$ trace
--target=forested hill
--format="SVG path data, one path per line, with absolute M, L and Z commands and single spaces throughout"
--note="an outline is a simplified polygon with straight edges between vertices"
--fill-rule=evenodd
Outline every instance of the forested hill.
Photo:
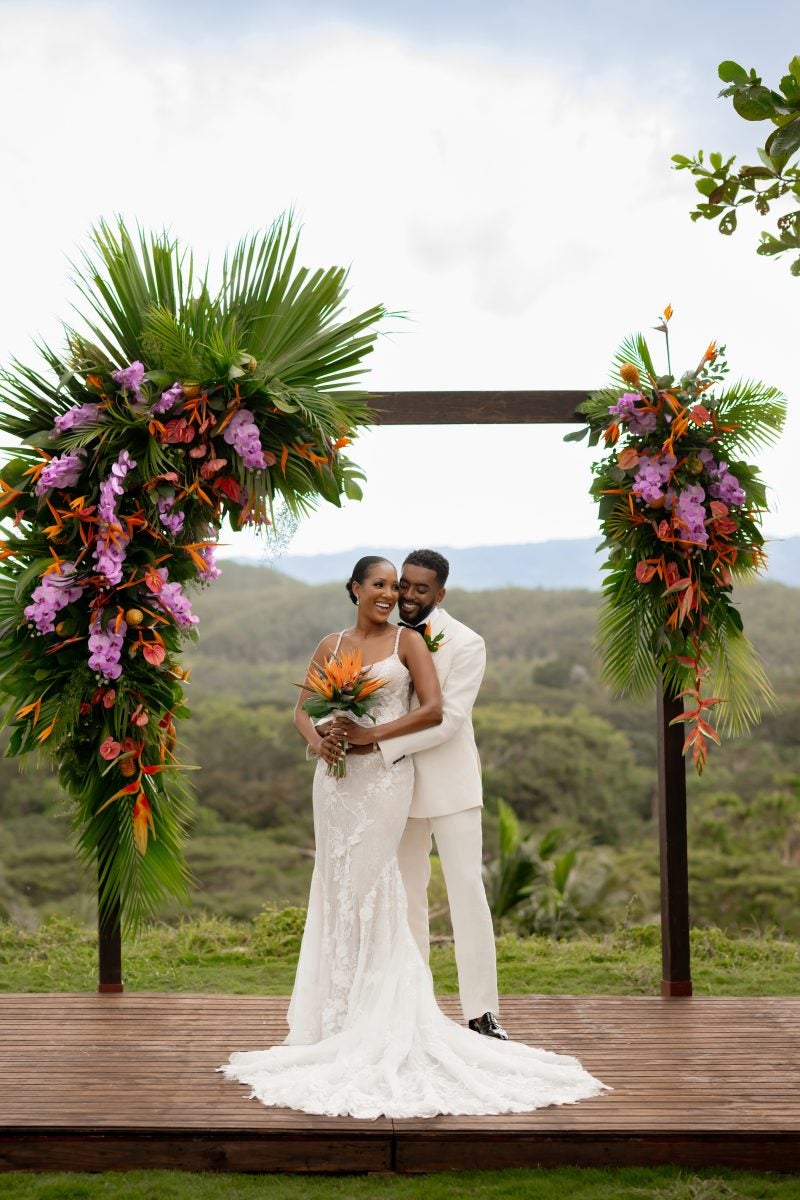
M 487 876 L 492 896 L 498 895 L 498 800 L 503 799 L 517 815 L 534 863 L 536 889 L 507 920 L 527 933 L 613 927 L 634 913 L 646 920 L 657 918 L 658 870 L 653 810 L 657 779 L 654 699 L 616 701 L 599 681 L 599 665 L 592 649 L 600 596 L 593 591 L 520 589 L 466 591 L 453 588 L 447 594 L 446 609 L 485 636 L 489 662 L 474 714 L 486 799 L 484 821 Z M 311 587 L 272 570 L 226 562 L 220 580 L 191 597 L 200 620 L 197 642 L 187 645 L 189 719 L 180 722 L 180 761 L 203 768 L 190 776 L 196 794 L 188 859 L 197 881 L 191 907 L 237 917 L 253 917 L 266 902 L 305 903 L 313 859 L 310 767 L 292 721 L 292 710 L 309 656 L 323 635 L 350 625 L 356 613 L 341 582 Z M 688 772 L 693 919 L 733 927 L 775 927 L 800 937 L 800 597 L 800 590 L 765 582 L 740 591 L 739 600 L 746 630 L 765 659 L 779 702 L 752 734 L 715 749 L 702 779 Z M 80 876 L 69 831 L 70 814 L 54 776 L 31 761 L 22 774 L 16 761 L 0 757 L 0 914 L 29 927 L 52 912 L 93 919 L 93 882 Z M 447 919 L 440 874 L 435 871 L 432 898 L 435 932 L 447 933 Z M 164 913 L 175 920 L 182 914 L 174 905 Z
M 263 669 L 271 665 L 305 662 L 322 635 L 351 625 L 355 614 L 342 584 L 306 585 L 268 568 L 225 563 L 222 577 L 211 587 L 195 595 L 193 605 L 200 618 L 200 642 L 188 654 L 196 664 L 196 682 L 245 694 L 253 687 L 261 696 L 266 688 L 277 699 Z M 486 639 L 489 662 L 528 664 L 530 668 L 556 663 L 563 657 L 595 675 L 592 649 L 596 616 L 600 601 L 599 594 L 585 590 L 550 591 L 514 588 L 475 592 L 449 588 L 444 606 L 457 618 L 479 631 Z M 795 674 L 800 668 L 800 590 L 771 582 L 739 589 L 737 597 L 748 636 L 755 643 L 773 677 Z
M 585 538 L 532 543 L 461 548 L 438 547 L 451 563 L 452 582 L 470 590 L 503 588 L 509 586 L 556 589 L 575 588 L 599 589 L 602 583 L 601 566 L 603 559 L 596 553 L 597 539 Z M 307 583 L 324 583 L 346 578 L 351 567 L 364 553 L 385 553 L 390 561 L 400 564 L 409 547 L 372 547 L 327 554 L 309 555 L 286 554 L 274 564 L 285 574 Z M 767 539 L 769 581 L 800 587 L 800 535 L 781 539 Z

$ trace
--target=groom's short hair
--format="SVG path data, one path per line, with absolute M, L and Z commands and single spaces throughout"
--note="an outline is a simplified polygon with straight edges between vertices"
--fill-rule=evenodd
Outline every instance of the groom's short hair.
M 404 564 L 419 566 L 434 572 L 440 587 L 444 587 L 447 581 L 449 573 L 449 562 L 444 556 L 437 552 L 429 549 L 420 549 L 411 552 L 404 558 Z

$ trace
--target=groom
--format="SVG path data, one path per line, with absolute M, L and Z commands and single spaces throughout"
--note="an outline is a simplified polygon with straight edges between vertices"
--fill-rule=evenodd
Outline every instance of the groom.
M 434 836 L 446 884 L 452 922 L 461 1004 L 471 1030 L 505 1041 L 508 1035 L 499 1023 L 495 944 L 491 917 L 482 880 L 481 769 L 470 716 L 485 670 L 485 646 L 482 638 L 441 609 L 450 566 L 444 556 L 427 548 L 410 553 L 403 564 L 400 582 L 400 624 L 416 629 L 430 646 L 442 691 L 443 719 L 439 725 L 378 743 L 387 768 L 409 753 L 414 755 L 415 783 L 409 818 L 397 855 L 407 895 L 411 929 L 426 962 L 429 957 L 429 928 L 427 890 L 430 874 L 431 840 Z

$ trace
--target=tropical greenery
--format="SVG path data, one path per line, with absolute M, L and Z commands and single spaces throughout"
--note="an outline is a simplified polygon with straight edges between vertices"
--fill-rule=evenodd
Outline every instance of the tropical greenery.
M 740 614 L 732 599 L 733 582 L 754 576 L 766 563 L 760 523 L 766 508 L 766 488 L 757 468 L 739 456 L 775 441 L 785 421 L 786 401 L 776 389 L 754 381 L 726 385 L 724 352 L 711 343 L 696 366 L 676 379 L 671 372 L 668 323 L 673 312 L 668 305 L 660 327 L 666 335 L 667 371 L 659 374 L 642 335 L 626 338 L 616 356 L 609 387 L 592 394 L 581 407 L 588 428 L 567 437 L 574 441 L 589 432 L 590 444 L 605 443 L 607 455 L 595 465 L 591 493 L 596 499 L 607 558 L 598 644 L 604 663 L 604 679 L 620 693 L 645 696 L 662 683 L 679 697 L 689 697 L 687 710 L 673 720 L 687 723 L 684 751 L 690 750 L 699 773 L 705 767 L 709 740 L 720 742 L 710 711 L 721 703 L 720 729 L 739 734 L 758 721 L 763 707 L 772 703 L 772 691 L 760 661 L 744 633 Z
M 719 233 L 730 236 L 737 229 L 738 210 L 750 205 L 763 217 L 771 213 L 777 202 L 786 198 L 791 206 L 774 220 L 774 231 L 762 231 L 757 253 L 768 256 L 795 254 L 800 248 L 800 165 L 790 165 L 800 149 L 800 55 L 795 55 L 776 88 L 765 85 L 754 69 L 747 70 L 729 59 L 718 66 L 719 77 L 727 85 L 719 95 L 730 98 L 739 117 L 751 122 L 768 122 L 774 127 L 762 146 L 757 147 L 758 164 L 736 166 L 735 155 L 727 158 L 717 151 L 706 156 L 702 150 L 694 157 L 677 154 L 671 158 L 677 170 L 688 170 L 696 179 L 695 185 L 702 198 L 691 214 L 692 219 L 718 220 Z M 790 270 L 793 275 L 800 276 L 799 256 L 792 259 Z
M 60 785 L 70 800 L 80 856 L 99 870 L 101 912 L 134 927 L 168 896 L 187 897 L 189 877 L 181 846 L 190 798 L 175 751 L 178 721 L 187 715 L 180 651 L 198 622 L 184 588 L 217 578 L 214 549 L 223 522 L 263 528 L 280 522 L 282 509 L 297 518 L 321 499 L 339 505 L 342 494 L 358 498 L 360 471 L 341 453 L 369 417 L 363 394 L 352 389 L 384 311 L 379 306 L 354 316 L 344 314 L 346 272 L 340 268 L 311 271 L 297 264 L 297 237 L 289 217 L 242 241 L 224 262 L 218 289 L 197 269 L 192 255 L 166 234 L 132 236 L 123 224 L 97 226 L 90 250 L 76 269 L 79 321 L 64 328 L 66 349 L 43 348 L 40 369 L 15 362 L 0 378 L 3 429 L 18 442 L 2 469 L 3 536 L 0 559 L 0 681 L 11 756 L 43 751 L 58 765 Z
M 601 599 L 595 592 L 512 589 L 468 592 L 448 590 L 448 610 L 485 634 L 489 663 L 474 717 L 485 785 L 484 850 L 490 887 L 498 863 L 500 800 L 516 813 L 521 851 L 536 861 L 531 897 L 497 916 L 497 931 L 523 935 L 553 930 L 551 871 L 564 854 L 575 852 L 556 919 L 559 938 L 607 932 L 626 920 L 658 922 L 658 853 L 656 805 L 656 725 L 653 699 L 616 698 L 602 680 L 593 642 Z M 193 786 L 187 860 L 195 880 L 188 912 L 249 921 L 267 904 L 304 906 L 313 863 L 311 772 L 290 716 L 311 647 L 353 618 L 342 584 L 308 586 L 264 567 L 224 562 L 222 578 L 196 596 L 204 636 L 186 649 L 192 717 L 182 724 L 182 757 L 203 767 L 190 776 Z M 737 587 L 733 599 L 776 690 L 776 707 L 766 712 L 757 736 L 733 735 L 702 776 L 688 774 L 690 894 L 692 920 L 698 928 L 718 925 L 731 932 L 778 929 L 787 937 L 800 938 L 800 631 L 797 590 L 774 583 Z M 91 924 L 95 914 L 93 878 L 82 879 L 69 836 L 71 804 L 47 766 L 0 757 L 0 913 L 31 933 L 51 915 Z M 435 937 L 448 938 L 450 931 L 444 883 L 435 858 L 430 902 Z M 180 920 L 184 906 L 166 898 L 159 913 L 171 922 Z M 557 845 L 548 858 L 539 852 L 542 840 L 557 832 Z M 88 951 L 87 980 L 97 967 Z

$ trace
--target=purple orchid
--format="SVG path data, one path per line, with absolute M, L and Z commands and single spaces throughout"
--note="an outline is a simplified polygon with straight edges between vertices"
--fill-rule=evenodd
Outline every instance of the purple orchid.
M 51 488 L 71 488 L 76 485 L 85 466 L 82 450 L 72 454 L 65 454 L 51 459 L 44 468 L 35 487 L 36 495 L 41 496 Z
M 94 619 L 88 641 L 89 653 L 88 666 L 106 681 L 117 680 L 123 671 L 120 662 L 127 626 L 124 620 L 120 622 L 118 627 L 111 625 L 103 629 L 99 616 Z
M 637 393 L 623 393 L 616 404 L 609 407 L 609 414 L 617 416 L 622 421 L 628 423 L 629 431 L 635 435 L 643 435 L 656 429 L 657 421 L 655 413 L 648 411 L 644 411 L 637 405 L 643 398 Z
M 708 541 L 708 534 L 705 524 L 707 515 L 704 503 L 706 497 L 704 489 L 698 484 L 693 484 L 683 489 L 680 493 L 676 493 L 673 505 L 673 514 L 685 529 L 685 536 L 682 540 L 688 541 L 705 546 Z
M 709 487 L 709 495 L 729 505 L 742 505 L 746 499 L 746 495 L 737 478 L 729 471 L 727 463 L 721 460 L 716 462 L 710 449 L 705 448 L 699 452 L 698 458 L 702 461 L 708 475 L 713 481 Z
M 132 393 L 134 398 L 137 402 L 142 400 L 141 386 L 144 380 L 145 368 L 143 364 L 137 360 L 125 368 L 112 372 L 112 377 L 124 391 Z
M 82 424 L 93 423 L 99 420 L 98 414 L 99 410 L 99 404 L 86 404 L 78 406 L 74 406 L 55 418 L 54 427 L 58 434 L 62 434 Z
M 192 613 L 190 600 L 184 595 L 180 582 L 169 582 L 166 568 L 159 568 L 158 573 L 164 582 L 160 592 L 150 592 L 151 598 L 156 605 L 172 616 L 178 626 L 182 628 L 190 628 L 200 622 L 199 618 Z
M 212 582 L 221 576 L 222 572 L 216 565 L 216 545 L 207 545 L 209 546 L 200 547 L 197 552 L 206 564 L 205 569 L 198 572 L 200 580 L 204 582 Z M 214 535 L 214 529 L 209 525 L 206 530 L 206 539 L 211 539 Z
M 160 399 L 153 406 L 152 411 L 154 414 L 161 415 L 169 411 L 174 405 L 183 395 L 183 390 L 180 382 L 175 382 L 170 388 L 162 392 Z
M 65 561 L 58 566 L 57 571 L 46 574 L 32 593 L 30 604 L 25 607 L 23 611 L 29 622 L 41 635 L 55 632 L 55 617 L 63 608 L 79 599 L 83 589 L 74 583 L 72 578 L 76 571 L 76 566 L 73 562 Z
M 651 457 L 642 457 L 635 473 L 632 491 L 639 496 L 648 504 L 652 504 L 664 498 L 665 494 L 665 488 L 677 463 L 676 457 L 671 454 L 662 454 Z
M 163 528 L 175 535 L 179 534 L 183 529 L 185 518 L 184 512 L 172 512 L 175 502 L 174 492 L 159 499 L 157 503 L 157 508 L 160 522 Z
M 245 467 L 254 470 L 265 469 L 268 464 L 260 443 L 260 434 L 253 413 L 246 409 L 239 409 L 230 421 L 223 434 L 224 441 L 233 447 L 243 460 Z
M 123 485 L 126 475 L 138 465 L 126 450 L 122 450 L 107 477 L 100 485 L 100 495 L 97 509 L 100 520 L 94 551 L 94 558 L 98 572 L 106 577 L 107 586 L 116 587 L 122 580 L 122 569 L 129 539 L 123 532 L 117 516 L 116 499 L 124 493 Z

